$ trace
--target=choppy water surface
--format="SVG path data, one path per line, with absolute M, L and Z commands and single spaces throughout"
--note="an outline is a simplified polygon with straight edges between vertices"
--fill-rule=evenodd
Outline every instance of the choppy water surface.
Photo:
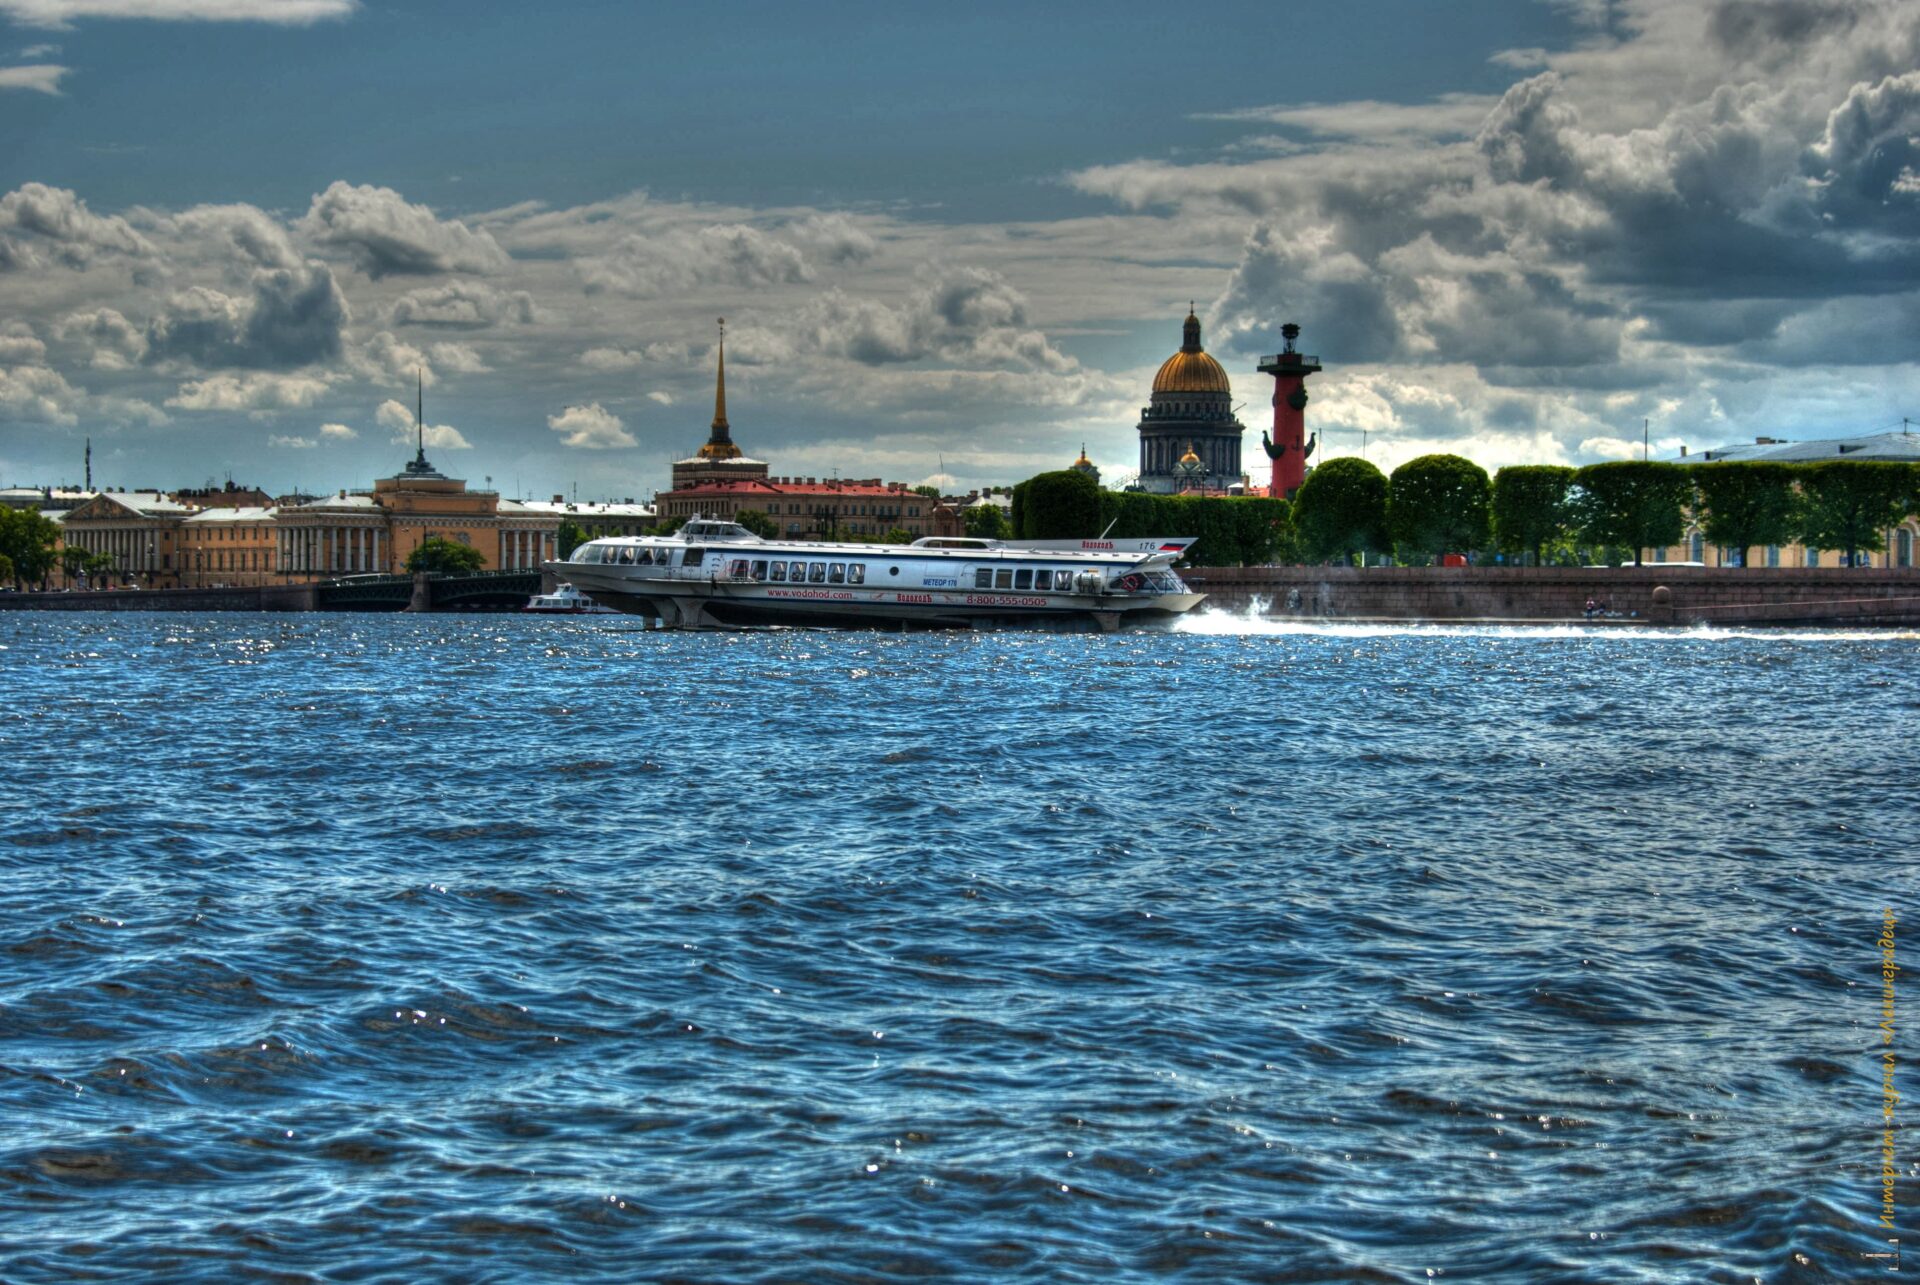
M 572 1279 L 1865 1280 L 1879 1240 L 1878 930 L 1883 906 L 1913 911 L 1918 642 L 1902 635 L 1258 629 L 1206 618 L 1177 633 L 1102 637 L 641 633 L 624 619 L 0 614 L 0 750 L 0 1278 Z

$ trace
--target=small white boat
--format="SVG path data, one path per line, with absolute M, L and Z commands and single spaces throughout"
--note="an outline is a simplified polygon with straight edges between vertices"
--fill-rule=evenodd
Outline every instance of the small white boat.
M 571 583 L 561 583 L 553 593 L 533 596 L 521 610 L 525 613 L 542 614 L 621 614 L 613 609 L 597 603 Z
M 1194 541 L 1189 538 L 1156 540 L 1007 542 L 961 537 L 926 537 L 904 546 L 763 539 L 732 522 L 694 517 L 672 536 L 605 537 L 581 544 L 566 561 L 545 562 L 544 570 L 582 585 L 605 605 L 680 628 L 784 623 L 849 627 L 991 628 L 1007 626 L 1113 629 L 1191 611 L 1204 598 L 1181 582 L 1172 565 Z

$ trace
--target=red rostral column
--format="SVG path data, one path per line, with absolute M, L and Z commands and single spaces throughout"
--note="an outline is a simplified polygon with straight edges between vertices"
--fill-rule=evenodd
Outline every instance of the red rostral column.
M 1275 376 L 1276 384 L 1272 404 L 1274 413 L 1272 435 L 1263 434 L 1263 445 L 1272 463 L 1270 496 L 1292 498 L 1304 479 L 1307 458 L 1314 450 L 1315 440 L 1305 434 L 1304 412 L 1308 399 L 1305 383 L 1306 376 L 1322 370 L 1318 357 L 1304 355 L 1296 351 L 1295 342 L 1300 332 L 1298 324 L 1288 323 L 1281 328 L 1285 346 L 1280 354 L 1263 359 L 1258 370 Z

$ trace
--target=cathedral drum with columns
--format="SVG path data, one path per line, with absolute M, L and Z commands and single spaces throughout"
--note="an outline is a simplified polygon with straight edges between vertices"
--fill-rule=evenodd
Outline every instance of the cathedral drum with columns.
M 1138 427 L 1140 442 L 1139 489 L 1159 494 L 1198 490 L 1220 492 L 1244 484 L 1241 455 L 1244 426 L 1234 415 L 1230 381 L 1223 367 L 1201 347 L 1201 322 L 1191 311 L 1185 320 L 1182 347 L 1162 364 L 1154 379 L 1149 406 L 1144 409 Z

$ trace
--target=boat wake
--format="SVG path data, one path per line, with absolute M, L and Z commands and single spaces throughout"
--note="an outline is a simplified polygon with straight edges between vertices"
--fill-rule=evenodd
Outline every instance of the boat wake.
M 1350 621 L 1270 615 L 1271 600 L 1256 596 L 1244 611 L 1208 604 L 1179 618 L 1168 627 L 1171 633 L 1198 636 L 1239 637 L 1275 637 L 1298 636 L 1346 638 L 1392 637 L 1566 639 L 1607 639 L 1621 641 L 1692 642 L 1750 639 L 1773 641 L 1838 642 L 1920 642 L 1920 630 L 1787 627 L 1667 626 L 1569 621 L 1563 624 L 1528 624 Z

